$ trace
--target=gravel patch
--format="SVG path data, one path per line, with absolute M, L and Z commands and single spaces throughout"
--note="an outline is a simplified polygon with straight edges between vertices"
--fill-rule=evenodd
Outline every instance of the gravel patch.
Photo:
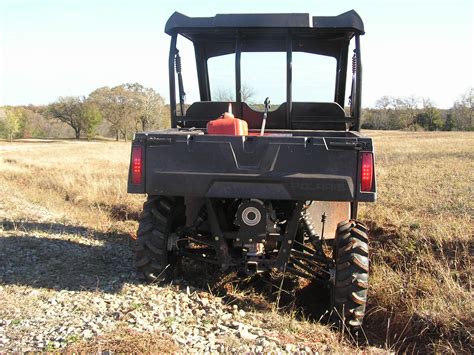
M 14 224 L 6 222 L 0 230 L 0 352 L 47 351 L 64 348 L 70 344 L 112 332 L 118 328 L 125 327 L 137 332 L 154 332 L 168 334 L 180 348 L 187 352 L 222 352 L 227 351 L 250 352 L 312 352 L 307 346 L 280 341 L 275 332 L 265 328 L 264 323 L 254 314 L 224 303 L 222 299 L 207 292 L 185 284 L 163 286 L 142 284 L 137 280 L 133 267 L 133 257 L 127 237 L 91 232 L 83 228 L 72 227 L 51 223 L 31 223 L 28 227 L 16 228 Z

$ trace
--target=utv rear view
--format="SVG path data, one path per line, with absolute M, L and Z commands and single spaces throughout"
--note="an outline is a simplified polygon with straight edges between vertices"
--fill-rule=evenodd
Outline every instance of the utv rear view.
M 172 277 L 175 266 L 184 257 L 212 264 L 221 269 L 257 273 L 276 269 L 308 279 L 317 285 L 330 288 L 333 318 L 351 328 L 360 327 L 365 312 L 369 269 L 367 228 L 357 220 L 358 202 L 375 202 L 376 190 L 372 140 L 360 134 L 361 76 L 360 36 L 364 34 L 363 22 L 355 11 L 351 11 L 334 17 L 312 17 L 308 14 L 233 14 L 204 18 L 191 18 L 176 12 L 167 22 L 165 32 L 171 36 L 169 59 L 171 129 L 137 133 L 133 141 L 128 186 L 128 192 L 148 194 L 140 220 L 136 244 L 136 267 L 148 281 L 163 281 Z M 181 65 L 186 55 L 192 57 L 199 102 L 186 103 L 185 84 L 192 84 L 191 66 Z M 249 81 L 251 86 L 263 83 L 263 90 L 257 91 L 259 105 L 247 98 Z M 318 59 L 332 63 L 332 83 L 327 82 L 327 66 L 316 76 Z M 254 80 L 260 73 L 248 74 L 253 67 L 270 68 L 262 80 Z M 221 84 L 231 85 L 225 98 L 218 89 Z M 221 60 L 231 65 L 224 71 L 213 63 Z M 275 84 L 280 76 L 284 80 L 279 93 Z M 267 54 L 274 55 L 277 60 L 265 60 Z M 283 70 L 273 70 L 279 60 Z M 325 90 L 327 96 L 320 96 L 319 89 Z M 222 73 L 230 76 L 232 80 L 222 77 Z

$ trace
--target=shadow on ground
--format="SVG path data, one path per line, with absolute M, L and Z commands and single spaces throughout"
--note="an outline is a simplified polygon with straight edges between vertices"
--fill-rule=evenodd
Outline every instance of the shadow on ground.
M 262 311 L 268 311 L 276 308 L 283 313 L 290 313 L 300 319 L 315 321 L 327 322 L 327 310 L 329 306 L 329 290 L 300 279 L 291 275 L 285 275 L 281 273 L 271 273 L 267 272 L 250 276 L 237 273 L 238 272 L 221 273 L 212 266 L 204 265 L 190 261 L 183 266 L 183 275 L 186 282 L 200 288 L 205 289 L 224 298 L 226 303 L 238 305 L 242 309 L 249 311 L 255 310 Z
M 81 227 L 52 223 L 12 222 L 8 221 L 1 224 L 6 232 L 4 236 L 0 237 L 0 283 L 6 285 L 23 285 L 38 288 L 48 288 L 58 290 L 119 292 L 124 283 L 138 283 L 134 270 L 133 255 L 129 245 L 129 236 L 124 234 L 102 233 Z
M 79 226 L 73 226 L 57 223 L 15 222 L 5 221 L 0 224 L 7 233 L 0 240 L 0 284 L 11 284 L 59 290 L 117 292 L 126 283 L 140 283 L 135 273 L 133 253 L 130 247 L 131 240 L 128 234 L 103 233 Z M 265 273 L 252 276 L 240 275 L 235 272 L 223 274 L 211 266 L 190 261 L 184 261 L 183 274 L 185 283 L 223 297 L 226 303 L 235 304 L 246 310 L 271 310 L 278 302 L 278 308 L 284 312 L 296 312 L 299 316 L 316 320 L 320 320 L 328 305 L 328 292 L 308 284 L 302 286 L 296 278 L 275 274 Z

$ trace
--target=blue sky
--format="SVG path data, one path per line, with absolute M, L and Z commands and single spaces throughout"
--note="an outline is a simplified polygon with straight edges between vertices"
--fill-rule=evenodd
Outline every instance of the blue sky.
M 308 12 L 314 15 L 335 15 L 354 8 L 364 20 L 367 34 L 362 38 L 364 73 L 363 106 L 372 106 L 381 95 L 430 97 L 439 107 L 450 107 L 456 98 L 474 84 L 474 18 L 473 2 L 468 0 L 429 0 L 303 1 L 294 0 L 250 1 L 209 1 L 90 0 L 0 0 L 0 104 L 46 104 L 64 95 L 86 95 L 98 87 L 116 85 L 127 82 L 138 82 L 154 88 L 168 98 L 167 53 L 170 39 L 163 31 L 166 20 L 175 10 L 191 16 L 212 16 L 217 13 L 272 12 Z M 191 75 L 192 67 L 185 66 L 189 102 L 197 98 Z

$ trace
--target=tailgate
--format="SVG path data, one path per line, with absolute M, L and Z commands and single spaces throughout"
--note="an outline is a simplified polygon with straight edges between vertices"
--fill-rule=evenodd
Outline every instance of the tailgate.
M 227 198 L 250 198 L 291 200 L 362 201 L 373 201 L 375 197 L 375 186 L 373 192 L 360 192 L 358 185 L 359 151 L 372 151 L 371 138 L 349 137 L 254 137 L 195 135 L 146 134 L 137 137 L 135 141 L 145 146 L 144 161 L 144 181 L 139 191 L 129 184 L 129 192 L 145 192 L 154 195 L 201 196 Z

